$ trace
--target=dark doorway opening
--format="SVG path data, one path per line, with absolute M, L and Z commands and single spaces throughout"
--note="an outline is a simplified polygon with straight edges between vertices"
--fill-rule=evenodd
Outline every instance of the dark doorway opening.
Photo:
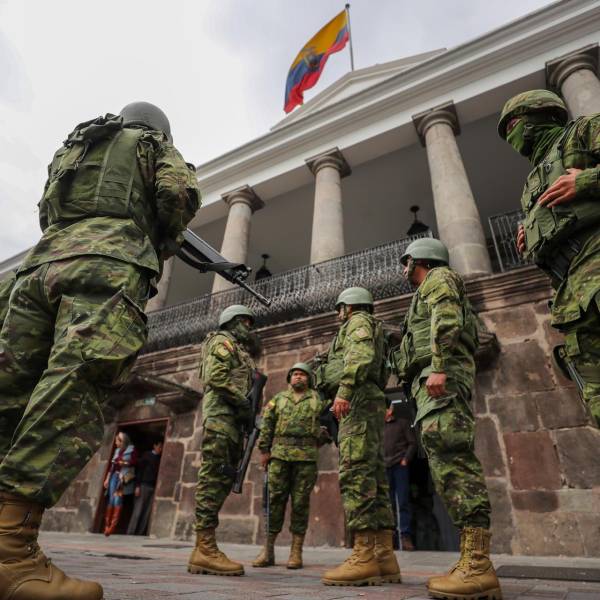
M 460 532 L 453 524 L 443 503 L 435 491 L 426 454 L 421 446 L 419 436 L 417 435 L 419 447 L 417 454 L 409 466 L 410 498 L 411 511 L 412 515 L 411 524 L 412 540 L 417 550 L 428 551 L 458 551 L 460 546 Z M 407 419 L 410 423 L 414 423 L 415 413 L 413 408 L 401 391 L 387 395 L 392 402 L 395 418 Z M 399 509 L 392 503 L 393 510 L 398 530 L 394 538 L 399 538 Z
M 140 459 L 147 453 L 152 452 L 155 443 L 160 441 L 164 444 L 168 419 L 151 420 L 119 423 L 113 441 L 110 454 L 111 459 L 103 476 L 103 483 L 110 472 L 112 459 L 116 448 L 116 437 L 121 431 L 129 436 L 131 443 L 135 448 L 138 462 L 138 469 L 140 469 Z M 127 534 L 128 528 L 134 508 L 135 499 L 135 484 L 128 487 L 133 488 L 132 493 L 122 495 L 123 505 L 114 534 Z M 97 533 L 103 533 L 105 529 L 105 520 L 108 502 L 108 495 L 107 490 L 103 489 L 95 516 L 92 532 Z M 143 531 L 135 531 L 139 535 L 146 535 L 150 527 L 150 522 Z M 152 494 L 144 500 L 151 503 L 155 502 Z M 160 465 L 160 456 L 156 462 Z M 158 476 L 158 481 L 160 477 L 160 470 Z

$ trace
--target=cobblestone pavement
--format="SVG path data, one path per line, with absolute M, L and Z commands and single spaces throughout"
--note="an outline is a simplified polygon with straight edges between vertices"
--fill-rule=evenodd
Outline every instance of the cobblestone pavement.
M 45 532 L 41 534 L 41 543 L 48 556 L 69 574 L 98 581 L 105 587 L 105 600 L 162 599 L 203 600 L 239 599 L 248 600 L 267 598 L 286 600 L 333 600 L 355 598 L 370 600 L 406 599 L 423 600 L 427 597 L 424 585 L 429 576 L 443 572 L 457 555 L 452 553 L 428 552 L 397 553 L 402 566 L 403 584 L 356 588 L 346 587 L 328 587 L 321 584 L 320 577 L 324 569 L 341 562 L 348 553 L 346 549 L 308 548 L 305 552 L 305 569 L 293 572 L 281 566 L 265 569 L 253 569 L 250 564 L 258 552 L 257 546 L 223 544 L 222 549 L 235 559 L 242 561 L 246 568 L 246 577 L 222 577 L 188 574 L 185 565 L 192 547 L 190 543 L 141 537 L 86 535 Z M 540 580 L 501 579 L 504 600 L 600 600 L 600 583 Z M 519 565 L 600 569 L 600 559 L 543 558 L 503 556 L 494 557 L 496 565 Z M 279 564 L 284 565 L 288 554 L 288 547 L 277 547 L 276 556 Z

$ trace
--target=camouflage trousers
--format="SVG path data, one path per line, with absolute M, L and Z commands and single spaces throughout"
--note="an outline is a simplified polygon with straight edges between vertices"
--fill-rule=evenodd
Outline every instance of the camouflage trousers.
M 53 506 L 99 447 L 104 433 L 104 423 L 101 407 L 111 385 L 123 383 L 148 334 L 142 309 L 147 299 L 149 284 L 147 274 L 135 266 L 114 259 L 97 256 L 83 256 L 45 264 L 18 276 L 12 291 L 0 335 L 0 490 L 22 496 L 47 507 Z
M 587 406 L 598 427 L 600 426 L 600 292 L 596 297 L 596 302 L 591 305 L 581 319 L 559 328 L 565 334 L 565 347 L 567 355 L 573 362 L 574 366 L 584 383 L 583 390 L 580 390 L 580 395 Z
M 240 460 L 242 449 L 242 442 L 235 442 L 226 434 L 205 428 L 202 443 L 202 462 L 198 472 L 197 488 L 195 496 L 196 504 L 195 514 L 196 518 L 196 530 L 218 527 L 218 514 L 231 490 L 233 483 L 233 477 L 225 467 L 235 468 Z
M 352 398 L 350 413 L 341 420 L 339 431 L 339 481 L 347 528 L 352 531 L 368 529 L 394 529 L 395 525 L 389 501 L 389 487 L 383 457 L 383 436 L 385 405 L 385 399 L 382 391 L 374 384 L 368 383 L 355 391 Z
M 449 392 L 448 398 L 439 408 L 424 415 L 420 422 L 422 444 L 426 452 L 435 489 L 443 502 L 455 526 L 460 529 L 467 527 L 482 527 L 488 529 L 490 524 L 490 503 L 481 464 L 474 451 L 475 421 L 469 405 L 470 393 L 468 389 L 448 378 L 446 385 Z M 417 407 L 431 401 L 423 379 L 416 396 Z
M 269 533 L 277 534 L 282 530 L 288 496 L 291 500 L 291 512 L 290 533 L 304 536 L 308 526 L 310 501 L 310 496 L 317 479 L 318 471 L 316 462 L 310 461 L 287 461 L 274 458 L 269 463 L 269 504 L 270 508 L 269 521 Z

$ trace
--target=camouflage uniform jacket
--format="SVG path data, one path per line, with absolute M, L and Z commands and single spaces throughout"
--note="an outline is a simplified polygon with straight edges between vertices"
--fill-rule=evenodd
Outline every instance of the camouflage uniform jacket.
M 356 389 L 368 382 L 372 382 L 382 388 L 385 384 L 382 380 L 384 345 L 383 329 L 380 322 L 367 312 L 359 311 L 354 313 L 341 326 L 330 348 L 325 369 L 326 387 L 338 386 L 336 396 L 346 400 L 351 401 Z
M 8 311 L 10 295 L 15 284 L 16 277 L 16 273 L 13 271 L 4 279 L 0 283 L 0 331 Z
M 162 269 L 162 261 L 174 252 L 169 242 L 182 243 L 182 232 L 200 206 L 200 195 L 193 166 L 186 164 L 179 153 L 162 132 L 122 126 L 122 118 L 109 115 L 78 125 L 55 155 L 48 169 L 49 174 L 39 206 L 39 218 L 43 236 L 25 258 L 19 270 L 25 271 L 44 263 L 82 255 L 100 255 L 114 258 L 143 267 L 159 275 Z
M 316 461 L 318 453 L 317 448 L 321 439 L 320 415 L 326 405 L 319 395 L 315 390 L 309 389 L 300 397 L 296 395 L 290 385 L 288 389 L 277 394 L 266 404 L 263 414 L 258 446 L 262 452 L 270 452 L 273 458 L 289 461 Z
M 211 430 L 226 434 L 235 442 L 239 441 L 240 435 L 238 421 L 247 402 L 246 397 L 252 387 L 252 373 L 255 367 L 254 361 L 245 349 L 229 331 L 219 330 L 208 335 L 202 346 L 202 355 L 200 371 L 200 379 L 204 387 L 203 408 L 203 419 L 204 427 Z
M 591 222 L 591 226 L 581 232 L 575 231 L 573 237 L 581 243 L 582 249 L 569 264 L 567 276 L 561 281 L 553 280 L 553 284 L 557 289 L 552 308 L 552 325 L 559 328 L 578 320 L 594 301 L 600 306 L 600 279 L 596 275 L 600 266 L 600 169 L 600 114 L 587 117 L 581 117 L 566 126 L 564 134 L 548 150 L 546 154 L 529 174 L 521 202 L 526 212 L 533 202 L 568 168 L 583 169 L 576 177 L 576 194 L 573 202 L 558 205 L 553 211 L 558 216 L 567 217 L 576 224 L 578 218 L 584 225 Z M 562 147 L 562 164 L 555 166 L 550 160 L 551 155 L 556 153 L 555 145 L 559 142 Z M 561 247 L 567 247 L 566 241 L 558 239 L 555 246 L 560 254 Z
M 470 389 L 474 383 L 475 369 L 474 354 L 478 345 L 477 336 L 477 319 L 468 300 L 463 280 L 457 273 L 448 267 L 439 267 L 430 270 L 414 295 L 404 323 L 404 334 L 400 348 L 395 357 L 399 380 L 411 385 L 411 394 L 415 397 L 421 381 L 433 372 L 445 373 L 448 377 L 456 380 Z M 425 405 L 419 407 L 418 420 L 438 406 L 435 399 L 429 399 L 433 406 Z

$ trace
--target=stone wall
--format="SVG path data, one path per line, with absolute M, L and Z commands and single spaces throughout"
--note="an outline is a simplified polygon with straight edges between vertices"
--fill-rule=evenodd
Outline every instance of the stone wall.
M 474 398 L 477 427 L 476 450 L 483 463 L 493 508 L 493 545 L 496 552 L 547 555 L 597 556 L 600 552 L 600 467 L 597 460 L 600 434 L 592 425 L 574 388 L 551 364 L 550 350 L 561 338 L 550 328 L 547 301 L 551 293 L 544 276 L 532 267 L 476 279 L 468 282 L 469 294 L 486 325 L 498 335 L 501 351 L 494 361 L 478 374 Z M 151 526 L 151 534 L 188 539 L 193 535 L 195 477 L 201 458 L 201 405 L 182 413 L 176 404 L 158 398 L 154 406 L 139 406 L 135 397 L 114 417 L 117 422 L 168 417 L 169 422 Z M 296 361 L 307 359 L 326 346 L 336 330 L 335 316 L 331 313 L 262 329 L 265 351 L 261 366 L 269 376 L 267 397 L 284 387 L 287 368 Z M 91 529 L 116 425 L 110 424 L 101 449 L 45 519 L 45 528 L 80 531 Z M 312 496 L 311 519 L 306 542 L 311 545 L 342 545 L 345 539 L 337 475 L 337 451 L 330 447 L 321 450 L 318 481 Z M 242 495 L 230 495 L 222 511 L 219 538 L 224 540 L 259 544 L 263 538 L 261 499 L 262 473 L 254 457 Z M 142 356 L 135 369 L 200 389 L 197 377 L 198 345 L 194 345 Z M 410 298 L 406 296 L 377 302 L 376 312 L 380 318 L 397 320 L 406 311 Z M 289 540 L 286 525 L 280 541 Z

